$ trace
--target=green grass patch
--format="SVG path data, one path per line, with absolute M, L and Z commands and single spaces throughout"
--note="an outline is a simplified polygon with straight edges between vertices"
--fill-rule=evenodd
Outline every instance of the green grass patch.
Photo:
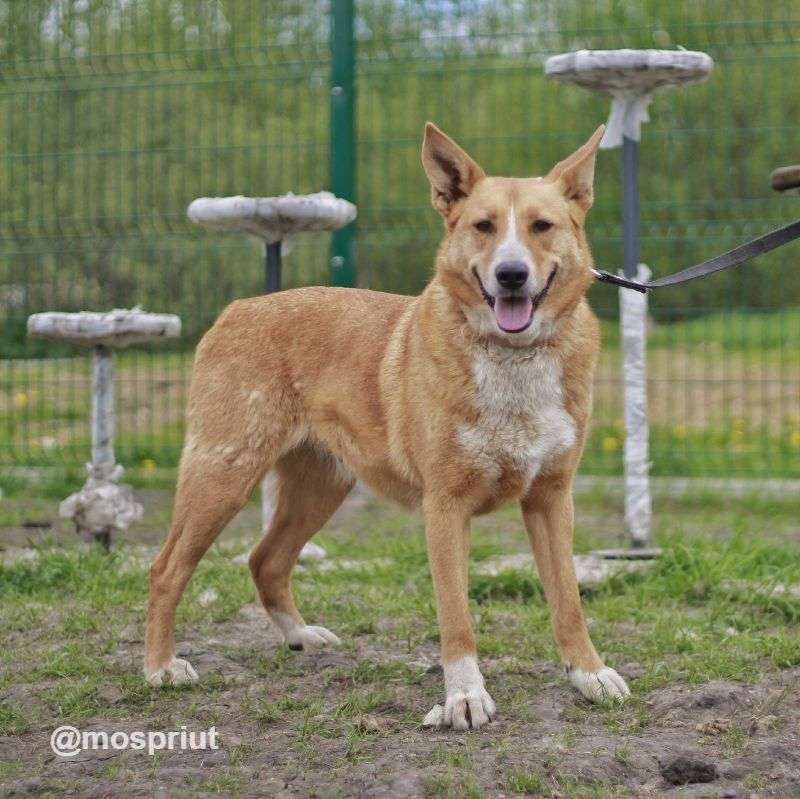
M 476 779 L 472 774 L 449 771 L 447 774 L 435 775 L 426 781 L 424 787 L 424 796 L 428 799 L 481 799 L 485 796 Z
M 797 353 L 800 349 L 800 309 L 788 307 L 773 311 L 734 309 L 675 321 L 659 318 L 648 332 L 648 347 L 657 348 L 712 346 L 723 352 L 750 355 L 759 363 L 772 360 L 782 352 Z M 603 347 L 616 349 L 620 347 L 619 322 L 604 318 L 601 322 Z
M 27 717 L 9 702 L 0 701 L 0 735 L 18 735 L 28 731 L 31 725 Z
M 508 570 L 492 576 L 473 574 L 470 579 L 469 592 L 470 598 L 481 604 L 497 600 L 509 600 L 517 602 L 543 597 L 541 585 L 533 573 L 515 570 Z
M 652 476 L 792 478 L 800 478 L 800 423 L 786 421 L 785 428 L 780 434 L 770 430 L 767 424 L 756 425 L 737 418 L 722 424 L 712 424 L 699 428 L 690 428 L 683 424 L 667 425 L 654 423 L 650 425 L 649 446 L 653 454 L 651 472 Z M 624 443 L 624 431 L 619 421 L 604 423 L 597 418 L 590 430 L 580 468 L 581 474 L 600 475 L 622 475 L 622 460 Z

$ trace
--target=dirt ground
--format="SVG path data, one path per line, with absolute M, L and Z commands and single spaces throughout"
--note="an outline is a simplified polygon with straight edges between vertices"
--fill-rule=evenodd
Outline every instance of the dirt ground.
M 597 708 L 570 689 L 554 659 L 537 651 L 514 651 L 513 634 L 481 656 L 487 686 L 498 704 L 498 717 L 487 727 L 473 734 L 426 730 L 420 725 L 424 713 L 443 696 L 435 640 L 410 634 L 391 614 L 348 588 L 335 594 L 336 613 L 343 618 L 370 616 L 369 626 L 352 626 L 341 649 L 317 653 L 289 652 L 257 603 L 249 600 L 223 620 L 180 624 L 178 654 L 189 658 L 203 678 L 198 686 L 157 691 L 145 687 L 139 675 L 142 654 L 141 613 L 110 613 L 102 622 L 118 628 L 110 646 L 97 645 L 100 678 L 91 683 L 88 710 L 77 712 L 58 689 L 70 668 L 17 671 L 1 684 L 0 699 L 21 721 L 18 729 L 0 737 L 0 796 L 151 797 L 214 796 L 277 797 L 498 797 L 522 795 L 564 797 L 649 796 L 716 797 L 800 796 L 800 666 L 766 667 L 756 681 L 713 679 L 701 683 L 677 667 L 666 681 L 652 683 L 653 662 L 614 662 L 633 689 L 633 700 L 624 707 Z M 220 749 L 200 751 L 84 751 L 69 759 L 52 754 L 49 734 L 66 719 L 81 731 L 205 730 L 213 725 L 219 734 Z M 4 646 L 21 654 L 5 658 L 19 664 L 36 651 L 56 658 L 59 647 L 76 646 L 58 637 L 64 619 L 48 624 L 56 609 L 45 612 L 39 633 L 28 624 L 13 625 Z M 334 527 L 367 525 L 388 511 L 356 501 L 334 519 Z M 148 555 L 167 507 L 156 491 L 148 500 L 154 524 L 141 529 Z M 495 624 L 518 623 L 504 604 L 490 611 Z M 255 521 L 258 509 L 251 507 L 237 523 L 242 531 Z M 514 526 L 502 517 L 492 534 L 501 538 Z M 19 546 L 21 534 L 8 528 L 5 543 Z M 625 619 L 616 628 L 622 637 L 634 624 Z
M 751 686 L 719 681 L 699 687 L 668 688 L 651 693 L 641 719 L 622 712 L 612 721 L 596 715 L 568 688 L 553 665 L 533 662 L 527 670 L 512 672 L 502 658 L 484 660 L 484 670 L 502 710 L 487 730 L 466 734 L 423 731 L 415 720 L 440 688 L 437 668 L 423 665 L 435 660 L 435 651 L 375 650 L 365 642 L 353 653 L 299 654 L 284 662 L 284 674 L 263 674 L 246 654 L 257 647 L 266 658 L 279 657 L 280 640 L 263 622 L 260 608 L 248 605 L 236 620 L 221 627 L 215 639 L 180 646 L 204 675 L 215 675 L 214 688 L 203 695 L 169 692 L 139 719 L 124 721 L 102 712 L 79 725 L 86 730 L 180 729 L 205 729 L 212 720 L 220 733 L 221 749 L 211 752 L 161 752 L 155 759 L 143 753 L 86 752 L 67 760 L 48 753 L 49 728 L 1 741 L 3 762 L 37 762 L 36 775 L 4 781 L 3 795 L 114 796 L 124 780 L 124 796 L 219 796 L 308 797 L 351 796 L 380 797 L 510 795 L 526 791 L 526 774 L 533 795 L 742 796 L 763 795 L 787 797 L 800 795 L 800 668 L 787 671 L 778 679 Z M 358 758 L 348 757 L 352 738 L 324 734 L 325 725 L 352 693 L 353 681 L 341 674 L 363 663 L 403 663 L 419 675 L 414 684 L 386 684 L 387 699 L 357 721 L 368 734 L 359 739 Z M 279 717 L 257 721 L 242 714 L 242 706 L 268 696 L 301 707 L 309 684 L 323 697 L 319 712 L 306 719 L 315 732 L 299 747 L 294 723 Z M 660 768 L 688 749 L 688 759 L 708 762 L 717 773 L 713 782 L 676 788 L 664 780 Z M 139 668 L 141 643 L 132 641 L 113 655 L 133 669 Z M 747 752 L 731 754 L 727 730 L 744 727 L 749 738 Z M 10 696 L 34 704 L 41 685 L 15 685 Z M 629 664 L 621 673 L 635 682 L 637 664 Z M 105 700 L 112 706 L 119 698 L 110 690 Z M 747 775 L 764 775 L 747 786 Z

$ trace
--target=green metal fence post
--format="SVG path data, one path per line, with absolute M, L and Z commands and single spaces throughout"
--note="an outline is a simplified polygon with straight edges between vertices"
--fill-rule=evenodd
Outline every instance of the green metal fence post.
M 356 143 L 355 120 L 355 59 L 353 29 L 354 0 L 331 0 L 331 32 L 330 39 L 331 61 L 330 148 L 330 173 L 331 191 L 337 196 L 356 203 Z M 330 280 L 333 285 L 356 286 L 356 235 L 355 222 L 345 227 L 333 233 L 330 256 Z

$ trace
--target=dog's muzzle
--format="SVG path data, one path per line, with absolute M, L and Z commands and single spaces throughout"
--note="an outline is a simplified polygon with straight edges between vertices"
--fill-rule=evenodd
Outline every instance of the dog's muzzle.
M 494 296 L 487 292 L 478 274 L 477 269 L 473 267 L 473 271 L 484 299 L 494 313 L 498 326 L 503 332 L 510 333 L 522 332 L 530 326 L 536 309 L 541 305 L 548 293 L 558 270 L 557 265 L 550 273 L 543 289 L 535 295 L 520 293 L 499 294 Z M 518 289 L 527 282 L 529 276 L 528 267 L 520 262 L 500 263 L 495 273 L 498 283 L 508 290 L 508 286 L 513 285 Z M 501 278 L 501 271 L 504 272 L 505 286 Z

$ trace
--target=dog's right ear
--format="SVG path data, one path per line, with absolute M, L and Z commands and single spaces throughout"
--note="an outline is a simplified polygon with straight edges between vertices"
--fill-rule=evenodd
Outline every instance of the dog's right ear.
M 432 189 L 432 205 L 446 220 L 460 201 L 469 195 L 475 185 L 485 174 L 479 165 L 458 145 L 431 122 L 426 122 L 422 152 L 422 163 Z

